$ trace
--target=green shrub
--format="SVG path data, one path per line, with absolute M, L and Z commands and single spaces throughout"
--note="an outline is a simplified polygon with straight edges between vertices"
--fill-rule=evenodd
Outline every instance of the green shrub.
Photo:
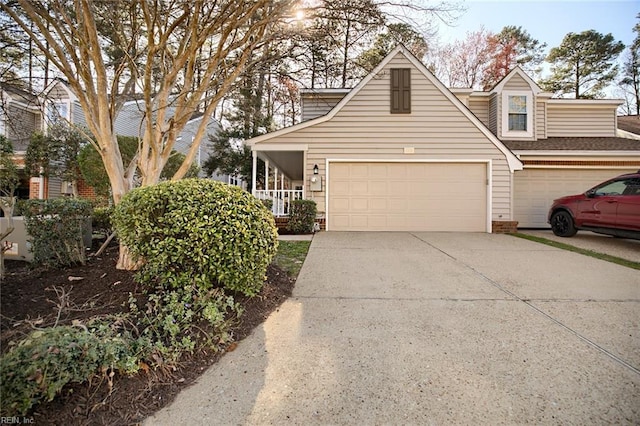
M 135 298 L 130 298 L 130 311 L 138 317 L 138 326 L 143 336 L 153 342 L 153 347 L 156 352 L 155 360 L 164 363 L 176 362 L 184 352 L 192 352 L 197 348 L 205 346 L 215 350 L 232 340 L 228 333 L 228 329 L 232 323 L 242 312 L 241 306 L 235 302 L 232 296 L 225 296 L 223 289 L 213 289 L 205 290 L 187 282 L 182 288 L 168 289 L 157 289 L 149 295 L 145 305 L 139 307 Z
M 148 351 L 146 341 L 134 339 L 129 333 L 113 325 L 117 322 L 106 318 L 85 326 L 63 326 L 34 331 L 25 339 L 0 358 L 0 398 L 2 402 L 2 416 L 24 415 L 34 405 L 43 401 L 51 401 L 62 389 L 66 384 L 83 382 L 98 374 L 106 374 L 117 371 L 130 374 L 138 371 L 140 358 Z
M 113 226 L 111 222 L 111 215 L 113 212 L 113 207 L 94 207 L 92 217 L 92 227 L 94 231 L 103 232 L 108 235 L 112 232 Z
M 178 181 L 171 181 L 130 191 L 116 207 L 111 219 L 123 243 L 130 248 L 133 254 L 143 259 L 145 263 L 139 276 L 142 281 L 148 284 L 159 284 L 166 289 L 183 287 L 185 282 L 193 282 L 197 287 L 205 290 L 219 286 L 248 295 L 256 295 L 264 283 L 266 270 L 277 250 L 277 232 L 273 217 L 255 197 L 240 188 L 205 179 L 185 179 Z
M 24 210 L 26 231 L 32 239 L 32 250 L 34 257 L 34 264 L 52 267 L 67 266 L 78 263 L 82 264 L 86 263 L 84 235 L 89 227 L 92 209 L 90 201 L 72 198 L 59 198 L 43 200 L 38 199 L 28 200 L 24 205 Z
M 273 200 L 271 199 L 262 199 L 261 201 L 266 208 L 267 210 L 271 212 L 273 207 Z
M 315 221 L 316 220 L 317 208 L 315 201 L 309 200 L 292 200 L 287 229 L 291 232 L 297 234 L 302 234 L 313 233 Z

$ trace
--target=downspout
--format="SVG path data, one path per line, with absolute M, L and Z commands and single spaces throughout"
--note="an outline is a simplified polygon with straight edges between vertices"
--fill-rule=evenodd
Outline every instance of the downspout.
M 252 151 L 252 163 L 253 161 L 252 168 L 252 195 L 256 196 L 256 191 L 257 171 L 257 151 Z
M 40 169 L 39 183 L 39 187 L 38 198 L 40 199 L 44 199 L 44 169 L 42 166 Z

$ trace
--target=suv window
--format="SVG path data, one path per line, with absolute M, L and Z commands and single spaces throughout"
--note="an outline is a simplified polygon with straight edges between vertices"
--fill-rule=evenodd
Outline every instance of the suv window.
M 610 182 L 600 187 L 597 187 L 594 192 L 594 195 L 598 196 L 611 195 L 635 195 L 640 194 L 640 179 L 634 178 L 629 178 Z

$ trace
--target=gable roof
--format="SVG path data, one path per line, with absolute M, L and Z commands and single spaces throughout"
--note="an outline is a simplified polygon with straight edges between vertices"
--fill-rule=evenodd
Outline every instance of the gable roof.
M 0 89 L 15 102 L 21 103 L 26 106 L 38 106 L 39 102 L 38 97 L 34 94 L 20 88 L 14 85 L 3 82 L 0 82 Z
M 454 105 L 459 109 L 461 113 L 481 131 L 505 156 L 509 165 L 510 171 L 521 170 L 523 166 L 521 162 L 479 119 L 439 80 L 428 70 L 424 64 L 402 45 L 399 45 L 393 50 L 364 78 L 331 110 L 325 115 L 270 133 L 247 140 L 246 143 L 253 148 L 255 145 L 265 141 L 331 120 L 335 115 L 375 77 L 396 55 L 401 54 L 419 71 Z
M 517 75 L 524 79 L 531 88 L 534 94 L 538 94 L 544 92 L 533 79 L 525 72 L 524 72 L 520 66 L 516 66 L 493 87 L 489 92 L 493 93 L 501 92 L 504 90 L 504 86 L 515 76 Z
M 627 116 L 617 116 L 618 129 L 620 129 L 640 136 L 640 116 L 636 115 L 631 115 Z
M 56 99 L 56 94 L 51 92 L 57 92 L 61 91 L 67 94 L 68 98 L 71 102 L 77 101 L 77 96 L 66 81 L 60 78 L 55 78 L 45 89 L 42 94 L 43 98 L 51 100 Z

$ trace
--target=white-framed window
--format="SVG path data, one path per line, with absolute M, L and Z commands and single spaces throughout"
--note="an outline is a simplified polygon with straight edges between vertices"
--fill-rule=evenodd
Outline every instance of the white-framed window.
M 70 121 L 70 116 L 69 112 L 70 110 L 68 101 L 59 101 L 57 102 L 49 102 L 47 110 L 47 117 L 50 124 L 57 123 L 61 121 Z
M 533 137 L 533 93 L 525 91 L 504 91 L 502 94 L 502 137 Z

